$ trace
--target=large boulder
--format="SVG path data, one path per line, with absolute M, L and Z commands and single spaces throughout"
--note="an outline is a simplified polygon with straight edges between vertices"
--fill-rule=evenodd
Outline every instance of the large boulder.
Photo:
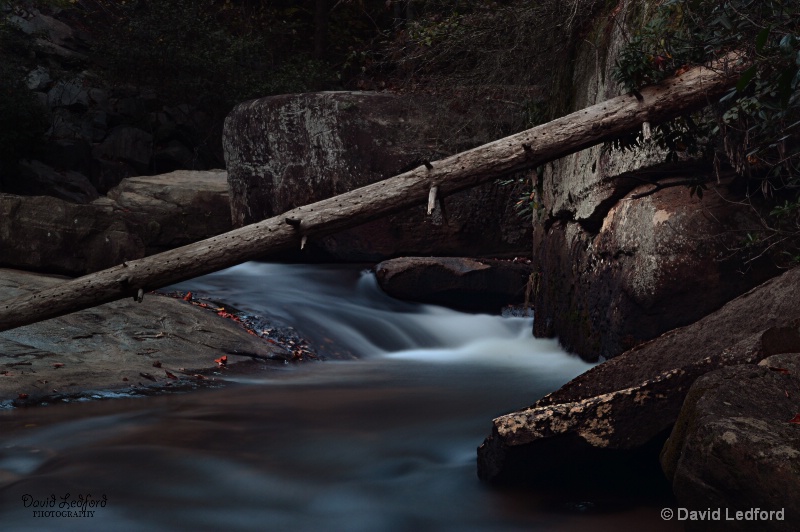
M 368 92 L 327 92 L 270 97 L 239 104 L 227 118 L 223 140 L 231 190 L 232 215 L 236 226 L 253 223 L 279 214 L 295 207 L 321 200 L 399 174 L 422 164 L 495 139 L 484 123 L 500 115 L 488 102 L 483 109 L 437 109 L 435 99 Z M 514 206 L 521 190 L 496 182 L 445 197 L 440 208 L 428 217 L 425 205 L 308 244 L 304 256 L 357 261 L 376 261 L 401 255 L 451 255 L 460 256 L 519 255 L 530 251 L 530 224 L 516 216 Z
M 716 522 L 687 522 L 687 530 L 753 530 L 753 518 L 735 520 L 737 511 L 743 512 L 757 510 L 758 530 L 796 530 L 800 519 L 800 501 L 792 495 L 800 491 L 800 430 L 796 417 L 800 412 L 797 400 L 800 395 L 800 353 L 769 356 L 757 366 L 750 365 L 723 368 L 711 372 L 698 379 L 690 388 L 673 431 L 663 450 L 661 459 L 664 470 L 673 487 L 679 505 L 690 510 L 722 509 L 724 520 Z M 791 327 L 791 332 L 800 340 L 799 328 Z
M 404 257 L 381 262 L 374 268 L 379 286 L 388 294 L 399 299 L 445 306 L 459 310 L 475 312 L 499 313 L 503 307 L 525 302 L 531 271 L 530 264 L 501 260 L 440 257 Z
M 612 456 L 626 459 L 637 455 L 653 465 L 657 460 L 659 451 L 677 418 L 689 389 L 697 378 L 719 367 L 755 363 L 767 356 L 789 352 L 800 352 L 800 336 L 794 328 L 800 321 L 800 309 L 796 304 L 800 297 L 800 268 L 795 268 L 728 303 L 718 311 L 688 326 L 674 330 L 595 367 L 528 408 L 494 419 L 492 433 L 479 448 L 479 475 L 485 480 L 498 482 L 521 478 L 527 481 L 541 480 L 556 472 L 572 471 Z M 580 475 L 588 478 L 588 471 Z
M 739 274 L 737 260 L 727 260 L 741 244 L 744 233 L 759 228 L 759 218 L 747 204 L 746 197 L 732 185 L 724 170 L 679 154 L 678 160 L 667 163 L 667 153 L 649 142 L 644 147 L 630 150 L 613 149 L 610 145 L 598 145 L 546 165 L 539 184 L 540 220 L 534 231 L 533 259 L 540 287 L 534 298 L 535 334 L 541 337 L 558 337 L 564 346 L 589 360 L 613 357 L 668 330 L 690 323 L 779 272 L 764 261 L 750 264 L 746 274 Z M 596 18 L 587 38 L 576 45 L 575 59 L 561 76 L 571 106 L 561 110 L 563 115 L 620 95 L 621 87 L 614 82 L 613 69 L 629 33 L 641 26 L 650 6 L 634 2 L 609 4 L 607 13 Z M 700 199 L 685 186 L 666 186 L 704 177 L 712 184 Z
M 751 210 L 741 208 L 738 196 L 722 183 L 699 199 L 685 187 L 667 188 L 645 197 L 635 198 L 652 187 L 637 187 L 609 209 L 597 231 L 586 230 L 588 226 L 566 221 L 555 222 L 546 230 L 537 227 L 536 257 L 534 261 L 539 274 L 537 290 L 533 299 L 536 317 L 534 332 L 539 337 L 558 336 L 564 347 L 587 359 L 610 358 L 666 331 L 689 324 L 717 309 L 725 303 L 775 274 L 778 270 L 764 261 L 756 261 L 744 272 L 737 260 L 727 260 L 741 244 L 741 235 L 758 230 L 758 219 Z
M 232 230 L 227 175 L 224 170 L 200 171 L 179 170 L 162 175 L 133 177 L 123 180 L 121 184 L 108 192 L 108 198 L 114 201 L 117 207 L 127 214 L 128 220 L 136 227 L 135 231 L 143 236 L 146 254 L 149 255 L 184 245 Z
M 0 194 L 0 266 L 70 275 L 81 275 L 117 265 L 126 260 L 131 260 L 223 233 L 231 229 L 226 176 L 224 171 L 197 172 L 181 171 L 159 176 L 132 178 L 110 192 L 108 197 L 99 198 L 88 204 L 78 204 L 46 196 L 35 197 Z

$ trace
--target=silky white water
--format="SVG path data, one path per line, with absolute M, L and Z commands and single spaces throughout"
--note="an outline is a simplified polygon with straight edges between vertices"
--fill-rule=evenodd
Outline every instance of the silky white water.
M 32 425 L 0 436 L 0 530 L 226 530 L 351 531 L 484 530 L 589 530 L 658 516 L 654 509 L 635 505 L 618 514 L 587 515 L 559 510 L 537 494 L 490 489 L 477 481 L 476 448 L 491 431 L 491 418 L 526 406 L 591 366 L 560 349 L 556 341 L 532 338 L 532 319 L 474 315 L 393 300 L 378 290 L 373 274 L 352 266 L 247 264 L 180 284 L 177 288 L 225 302 L 244 312 L 284 323 L 318 346 L 345 354 L 348 359 L 287 365 L 285 369 L 220 377 L 232 381 L 228 387 L 181 395 L 43 407 L 32 414 L 23 410 L 0 413 L 0 426 L 16 426 L 29 415 Z M 57 510 L 65 494 L 106 500 L 90 517 L 35 517 L 33 512 Z M 55 495 L 57 508 L 26 506 L 25 501 L 47 503 Z

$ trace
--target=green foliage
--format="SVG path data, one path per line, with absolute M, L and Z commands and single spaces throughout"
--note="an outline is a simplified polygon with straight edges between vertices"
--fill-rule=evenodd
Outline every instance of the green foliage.
M 714 106 L 713 111 L 691 119 L 684 118 L 659 126 L 655 138 L 659 145 L 669 148 L 671 154 L 681 151 L 727 160 L 745 182 L 749 197 L 756 195 L 774 206 L 765 218 L 766 233 L 745 243 L 744 247 L 754 249 L 756 241 L 765 249 L 800 245 L 800 144 L 798 137 L 800 118 L 800 3 L 793 0 L 669 0 L 662 5 L 642 31 L 631 40 L 622 52 L 616 68 L 615 79 L 628 90 L 637 90 L 644 85 L 655 83 L 683 68 L 712 61 L 735 51 L 747 67 L 736 85 Z M 622 139 L 617 145 L 637 145 L 637 139 Z M 699 195 L 702 188 L 693 191 Z

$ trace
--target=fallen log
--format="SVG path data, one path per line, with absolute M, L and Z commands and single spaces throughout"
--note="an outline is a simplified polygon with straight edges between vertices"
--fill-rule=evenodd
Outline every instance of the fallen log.
M 281 215 L 198 242 L 81 277 L 52 288 L 4 302 L 0 306 L 0 332 L 127 297 L 141 301 L 145 292 L 261 257 L 266 254 L 296 246 L 302 248 L 309 239 L 319 238 L 426 202 L 521 170 L 532 168 L 641 128 L 646 124 L 656 124 L 703 107 L 713 102 L 734 84 L 741 70 L 731 58 L 729 64 L 714 68 L 698 67 L 635 94 L 620 96 L 528 130 L 438 161 L 428 162 L 409 172 L 321 201 L 294 209 Z

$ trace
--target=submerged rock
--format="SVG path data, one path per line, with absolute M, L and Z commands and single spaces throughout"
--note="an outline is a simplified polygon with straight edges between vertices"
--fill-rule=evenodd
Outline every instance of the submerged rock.
M 400 299 L 445 306 L 459 310 L 474 312 L 499 313 L 502 307 L 525 302 L 531 272 L 530 265 L 508 261 L 446 257 L 404 257 L 381 262 L 375 268 L 377 281 L 382 289 L 391 296 Z
M 795 530 L 800 520 L 800 501 L 794 496 L 800 489 L 800 427 L 794 419 L 800 412 L 797 399 L 800 395 L 800 353 L 773 355 L 761 361 L 758 366 L 751 365 L 722 368 L 698 378 L 689 391 L 673 431 L 662 452 L 661 462 L 681 507 L 696 510 L 726 508 L 732 517 L 736 512 L 757 509 L 766 513 L 781 511 L 783 520 L 759 518 L 757 529 L 762 530 Z M 753 521 L 726 520 L 720 522 L 688 523 L 687 530 L 753 530 Z M 798 329 L 793 327 L 794 336 L 798 336 Z
M 697 378 L 719 367 L 756 362 L 770 355 L 787 352 L 800 352 L 800 335 L 785 332 L 800 322 L 800 268 L 795 268 L 728 303 L 718 311 L 691 325 L 672 331 L 593 368 L 528 408 L 496 418 L 490 435 L 478 450 L 479 476 L 485 480 L 495 482 L 521 479 L 532 483 L 563 469 L 615 456 L 625 460 L 637 455 L 651 464 L 656 463 L 658 453 L 677 418 L 689 389 Z

